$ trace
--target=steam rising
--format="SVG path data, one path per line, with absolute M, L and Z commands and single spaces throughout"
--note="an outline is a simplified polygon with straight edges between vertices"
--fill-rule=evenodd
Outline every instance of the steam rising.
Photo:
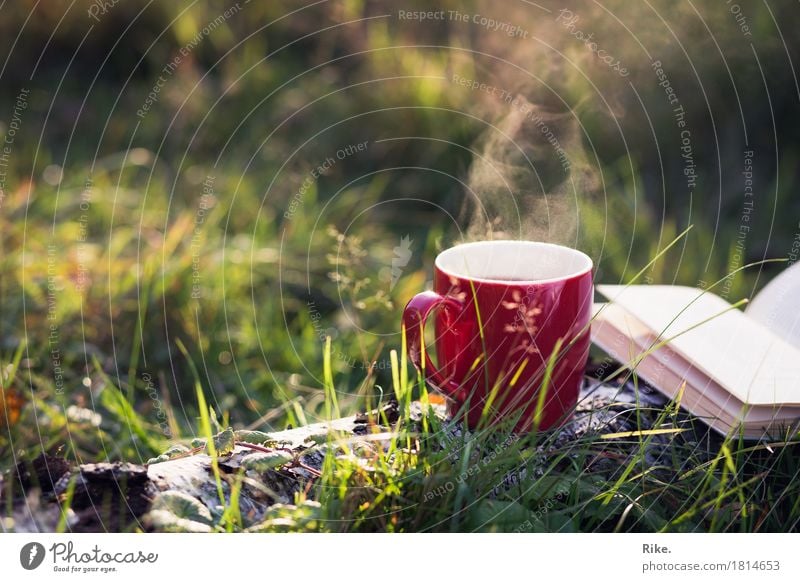
M 480 207 L 469 208 L 467 236 L 469 240 L 490 239 L 528 239 L 575 246 L 579 222 L 579 204 L 597 188 L 596 175 L 586 159 L 578 122 L 573 112 L 552 112 L 533 104 L 522 93 L 498 103 L 498 108 L 507 111 L 492 128 L 487 130 L 477 147 L 478 152 L 469 170 L 468 185 L 478 198 Z
M 621 143 L 617 125 L 606 120 L 626 118 L 631 107 L 630 82 L 648 86 L 653 74 L 635 39 L 620 33 L 620 24 L 608 13 L 621 14 L 637 23 L 636 38 L 650 42 L 653 50 L 667 59 L 674 49 L 663 31 L 651 25 L 653 12 L 649 6 L 618 0 L 602 3 L 579 2 L 568 9 L 562 3 L 546 0 L 535 3 L 499 3 L 488 0 L 478 0 L 476 9 L 483 15 L 519 25 L 528 33 L 523 39 L 485 32 L 468 39 L 479 55 L 473 71 L 477 79 L 501 90 L 501 97 L 482 95 L 485 119 L 493 121 L 494 127 L 485 130 L 477 145 L 467 183 L 479 203 L 464 210 L 468 239 L 529 239 L 583 247 L 589 242 L 580 237 L 580 208 L 601 201 L 599 164 L 577 116 L 593 119 L 594 138 L 601 131 L 605 150 L 625 152 L 628 144 Z M 600 47 L 620 66 L 616 69 L 598 56 Z

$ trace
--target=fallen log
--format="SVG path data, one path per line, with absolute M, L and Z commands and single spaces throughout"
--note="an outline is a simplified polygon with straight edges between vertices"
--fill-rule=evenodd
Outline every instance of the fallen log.
M 289 505 L 301 491 L 313 510 L 313 483 L 321 474 L 326 455 L 354 455 L 361 449 L 385 445 L 399 428 L 397 402 L 392 402 L 378 410 L 313 425 L 275 432 L 225 430 L 214 438 L 217 459 L 216 468 L 204 442 L 195 447 L 177 446 L 143 465 L 120 462 L 71 465 L 63 459 L 43 454 L 31 463 L 21 463 L 0 482 L 3 500 L 14 509 L 3 521 L 3 529 L 24 532 L 53 531 L 59 528 L 75 532 L 112 531 L 214 531 L 220 522 L 233 490 L 238 489 L 238 503 L 244 528 L 258 530 L 273 507 Z M 559 446 L 588 433 L 611 433 L 647 427 L 668 403 L 664 397 L 643 385 L 636 387 L 630 382 L 607 382 L 587 377 L 574 417 L 557 432 L 552 442 Z M 498 492 L 526 477 L 524 469 L 506 476 L 497 488 Z M 669 438 L 651 440 L 651 456 L 662 455 Z M 418 422 L 424 411 L 419 403 L 413 403 L 409 423 Z M 445 422 L 445 429 L 452 437 L 462 430 L 457 423 Z M 447 421 L 444 407 L 438 405 L 434 412 L 443 421 Z M 616 462 L 612 459 L 598 457 L 596 464 Z M 694 434 L 693 438 L 710 438 L 709 433 Z

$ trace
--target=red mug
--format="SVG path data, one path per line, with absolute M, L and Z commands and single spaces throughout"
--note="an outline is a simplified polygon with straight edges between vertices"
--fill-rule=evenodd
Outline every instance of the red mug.
M 455 246 L 439 254 L 435 261 L 434 290 L 418 294 L 406 305 L 403 315 L 409 357 L 428 382 L 449 398 L 449 411 L 454 417 L 464 413 L 471 428 L 479 427 L 483 419 L 497 420 L 516 418 L 514 430 L 520 432 L 557 426 L 567 419 L 576 405 L 590 346 L 589 325 L 593 300 L 592 260 L 582 252 L 554 244 L 525 241 L 482 241 Z M 424 325 L 433 311 L 435 315 L 435 345 L 439 367 L 435 366 L 424 344 Z

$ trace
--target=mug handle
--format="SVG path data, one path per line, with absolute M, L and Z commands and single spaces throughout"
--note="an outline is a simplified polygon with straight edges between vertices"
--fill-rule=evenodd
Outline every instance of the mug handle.
M 406 344 L 409 356 L 415 367 L 424 373 L 426 379 L 447 396 L 455 399 L 460 387 L 458 383 L 444 376 L 434 365 L 424 344 L 424 327 L 430 313 L 438 307 L 449 307 L 460 310 L 464 309 L 462 303 L 452 297 L 441 295 L 433 291 L 425 291 L 414 296 L 405 307 L 403 314 L 403 322 L 406 332 Z M 422 360 L 423 352 L 425 360 L 423 367 Z

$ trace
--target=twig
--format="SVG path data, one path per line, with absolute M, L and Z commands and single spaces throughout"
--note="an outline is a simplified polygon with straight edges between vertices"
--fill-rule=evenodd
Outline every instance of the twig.
M 315 469 L 296 459 L 290 466 L 293 467 L 298 467 L 303 469 L 309 472 L 315 477 L 321 477 L 322 473 L 319 470 Z
M 271 448 L 260 445 L 249 443 L 241 441 L 235 441 L 235 445 L 261 452 L 267 452 L 282 451 L 290 453 L 294 456 L 295 452 L 291 449 L 283 447 L 275 447 Z

